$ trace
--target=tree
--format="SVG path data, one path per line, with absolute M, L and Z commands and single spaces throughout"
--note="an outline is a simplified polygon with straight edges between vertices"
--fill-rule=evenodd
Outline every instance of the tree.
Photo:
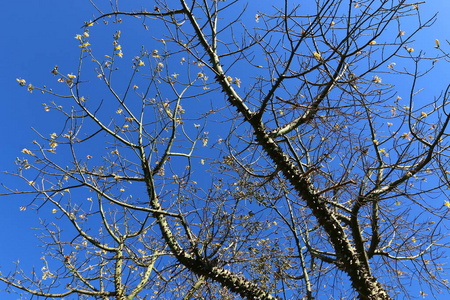
M 449 217 L 450 202 L 441 199 L 448 194 L 448 87 L 432 96 L 420 89 L 437 64 L 449 57 L 437 40 L 433 56 L 412 48 L 414 34 L 431 26 L 436 17 L 423 21 L 418 4 L 401 1 L 352 1 L 320 0 L 302 7 L 290 0 L 254 14 L 240 1 L 183 1 L 155 1 L 155 7 L 133 11 L 122 11 L 111 1 L 112 12 L 105 13 L 98 5 L 98 17 L 87 22 L 77 37 L 81 53 L 77 72 L 71 72 L 56 67 L 51 71 L 59 83 L 54 89 L 35 86 L 19 78 L 18 83 L 29 90 L 56 97 L 45 109 L 60 116 L 61 127 L 47 139 L 44 133 L 32 148 L 23 149 L 15 176 L 28 182 L 30 191 L 9 191 L 4 194 L 35 194 L 29 205 L 38 209 L 51 206 L 56 220 L 42 221 L 42 243 L 46 246 L 42 272 L 25 273 L 19 268 L 0 277 L 9 290 L 21 290 L 40 297 L 59 298 L 76 295 L 80 298 L 117 299 L 228 299 L 237 298 L 260 299 L 291 298 L 376 299 L 411 298 L 409 283 L 418 281 L 428 293 L 449 292 L 445 264 L 448 241 L 445 224 Z M 110 55 L 97 54 L 92 42 L 97 28 L 112 22 L 118 25 L 136 17 L 154 39 L 133 60 L 131 72 L 126 67 L 127 49 L 122 46 L 120 29 L 113 35 Z

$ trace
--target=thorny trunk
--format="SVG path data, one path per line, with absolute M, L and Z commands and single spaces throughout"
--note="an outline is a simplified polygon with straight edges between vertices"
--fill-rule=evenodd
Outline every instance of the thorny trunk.
M 382 287 L 375 277 L 371 275 L 370 270 L 360 259 L 362 254 L 356 252 L 335 214 L 330 210 L 322 197 L 317 194 L 307 175 L 305 176 L 294 164 L 267 132 L 259 114 L 250 111 L 243 101 L 235 91 L 226 77 L 219 59 L 219 56 L 206 40 L 200 26 L 184 1 L 181 2 L 196 33 L 198 38 L 204 49 L 208 54 L 216 75 L 216 80 L 221 86 L 230 104 L 237 108 L 238 113 L 242 114 L 247 122 L 252 126 L 257 141 L 263 148 L 265 152 L 279 169 L 284 176 L 295 189 L 300 197 L 305 201 L 327 234 L 336 252 L 336 260 L 335 264 L 342 270 L 347 273 L 351 280 L 353 288 L 358 292 L 360 299 L 390 299 L 389 295 Z M 333 79 L 317 97 L 317 100 L 309 110 L 314 114 L 318 104 L 324 98 L 334 85 Z M 339 77 L 339 68 L 334 76 Z

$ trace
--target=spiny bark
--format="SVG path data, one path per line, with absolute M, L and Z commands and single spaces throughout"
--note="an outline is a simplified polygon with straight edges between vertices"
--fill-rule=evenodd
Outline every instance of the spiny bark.
M 275 300 L 279 298 L 273 296 L 268 292 L 258 287 L 258 285 L 219 266 L 206 258 L 193 256 L 185 251 L 178 242 L 176 238 L 173 234 L 170 228 L 165 215 L 154 211 L 153 215 L 157 221 L 165 242 L 167 243 L 176 259 L 188 269 L 199 276 L 203 276 L 219 283 L 224 287 L 235 293 L 239 294 L 243 298 L 254 300 L 262 299 Z M 145 158 L 144 152 L 142 150 L 142 168 L 144 172 L 145 180 L 148 194 L 152 208 L 158 211 L 162 209 L 154 189 L 152 174 L 150 167 Z

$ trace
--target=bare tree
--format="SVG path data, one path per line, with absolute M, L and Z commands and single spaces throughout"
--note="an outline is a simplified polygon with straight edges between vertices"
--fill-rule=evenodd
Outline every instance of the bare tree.
M 48 138 L 45 134 L 17 160 L 18 170 L 13 175 L 28 182 L 31 190 L 18 192 L 12 189 L 4 194 L 35 194 L 29 206 L 37 209 L 52 206 L 56 220 L 42 221 L 42 242 L 46 247 L 42 271 L 27 274 L 19 268 L 0 277 L 9 290 L 21 290 L 33 295 L 50 298 L 70 297 L 108 299 L 236 299 L 301 299 L 387 299 L 413 296 L 408 286 L 413 282 L 423 285 L 423 293 L 449 292 L 445 268 L 448 237 L 445 222 L 449 219 L 448 184 L 448 91 L 421 91 L 437 63 L 445 63 L 449 57 L 437 39 L 433 57 L 412 47 L 414 34 L 431 26 L 436 18 L 422 20 L 419 4 L 401 0 L 381 1 L 354 1 L 320 0 L 302 6 L 287 0 L 263 11 L 251 11 L 243 1 L 155 1 L 155 5 L 138 11 L 121 11 L 112 1 L 110 13 L 95 5 L 99 17 L 86 23 L 83 32 L 77 36 L 81 53 L 77 73 L 54 68 L 52 72 L 60 85 L 52 89 L 35 86 L 19 78 L 20 85 L 56 98 L 43 108 L 59 115 L 62 127 Z M 97 54 L 88 43 L 95 38 L 97 28 L 109 22 L 126 22 L 135 17 L 153 38 L 133 60 L 131 73 L 125 68 L 126 49 L 122 47 L 120 30 L 113 35 L 111 55 Z

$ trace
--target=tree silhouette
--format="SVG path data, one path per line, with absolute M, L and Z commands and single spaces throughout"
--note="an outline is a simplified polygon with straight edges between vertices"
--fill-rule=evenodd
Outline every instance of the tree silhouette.
M 425 98 L 422 89 L 438 61 L 444 63 L 449 56 L 437 39 L 433 56 L 412 48 L 414 34 L 432 25 L 436 17 L 423 21 L 419 5 L 400 0 L 384 1 L 352 1 L 320 0 L 300 6 L 294 1 L 284 1 L 254 12 L 241 1 L 155 1 L 154 7 L 132 11 L 120 11 L 113 1 L 107 14 L 96 6 L 98 17 L 86 23 L 77 38 L 81 52 L 78 70 L 72 73 L 55 68 L 51 71 L 57 81 L 53 89 L 35 86 L 20 78 L 16 81 L 30 91 L 53 95 L 55 100 L 44 104 L 45 111 L 58 116 L 61 125 L 48 139 L 45 133 L 17 159 L 17 177 L 29 183 L 30 191 L 10 189 L 5 195 L 34 193 L 35 197 L 27 206 L 38 209 L 51 206 L 55 219 L 42 220 L 43 267 L 30 275 L 18 268 L 0 277 L 9 290 L 21 290 L 36 296 L 52 298 L 68 297 L 108 299 L 323 299 L 387 299 L 412 296 L 408 286 L 417 281 L 430 293 L 449 292 L 445 269 L 448 240 L 445 224 L 449 217 L 448 187 L 448 87 Z M 137 18 L 152 38 L 133 59 L 131 73 L 125 62 L 134 55 L 127 53 L 119 30 L 110 38 L 110 55 L 95 49 L 96 28 L 120 24 Z

